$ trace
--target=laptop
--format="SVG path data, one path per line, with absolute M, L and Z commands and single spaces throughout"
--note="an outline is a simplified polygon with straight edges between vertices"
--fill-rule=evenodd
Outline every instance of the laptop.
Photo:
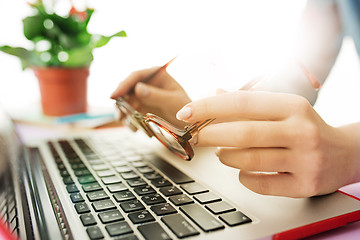
M 339 191 L 325 196 L 300 199 L 259 195 L 243 187 L 238 181 L 238 171 L 221 164 L 215 156 L 212 148 L 195 149 L 195 157 L 190 163 L 176 157 L 155 140 L 150 139 L 142 133 L 134 133 L 124 127 L 78 133 L 61 137 L 45 139 L 37 142 L 22 142 L 16 133 L 13 123 L 4 112 L 0 110 L 0 158 L 2 174 L 0 181 L 0 236 L 5 239 L 119 239 L 123 240 L 210 239 L 291 239 L 304 237 L 334 228 L 360 219 L 360 201 Z

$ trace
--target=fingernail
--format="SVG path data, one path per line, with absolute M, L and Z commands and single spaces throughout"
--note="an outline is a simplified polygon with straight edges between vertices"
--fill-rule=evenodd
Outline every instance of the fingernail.
M 198 142 L 198 138 L 197 134 L 193 136 L 189 141 L 189 143 L 195 146 L 195 144 L 196 146 Z
M 177 112 L 176 117 L 179 120 L 185 120 L 191 117 L 192 113 L 192 110 L 190 105 L 186 105 L 186 106 L 182 108 L 182 109 Z
M 115 99 L 115 91 L 111 94 L 110 99 Z
M 141 83 L 137 83 L 136 87 L 138 94 L 139 92 L 140 97 L 144 97 L 144 98 L 149 96 L 150 92 L 149 94 L 149 90 L 148 88 L 145 84 Z
M 219 157 L 220 152 L 220 148 L 217 148 L 215 152 L 216 156 Z

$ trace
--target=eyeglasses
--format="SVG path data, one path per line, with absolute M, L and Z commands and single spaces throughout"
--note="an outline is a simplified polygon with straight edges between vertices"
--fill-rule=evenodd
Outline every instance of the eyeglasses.
M 121 97 L 116 99 L 116 105 L 119 110 L 125 117 L 126 122 L 130 128 L 142 129 L 149 137 L 155 136 L 163 145 L 177 156 L 185 160 L 190 161 L 194 156 L 194 152 L 189 140 L 203 128 L 215 120 L 215 118 L 197 122 L 182 129 L 177 127 L 158 116 L 151 113 L 144 115 L 134 109 L 124 98 Z M 259 82 L 263 80 L 263 78 L 254 78 L 242 87 L 240 90 L 247 90 L 251 88 Z
M 143 115 L 137 111 L 129 104 L 121 97 L 116 100 L 116 105 L 119 110 L 125 117 L 127 123 L 138 129 L 142 129 L 149 137 L 155 136 L 163 145 L 177 156 L 183 159 L 188 161 L 192 159 L 194 155 L 194 151 L 189 142 L 190 139 L 203 128 L 213 121 L 215 119 L 210 119 L 202 121 L 197 122 L 189 126 L 187 126 L 183 129 L 181 129 L 168 122 L 160 117 L 150 113 Z
M 116 105 L 120 112 L 125 116 L 126 122 L 131 128 L 141 129 L 150 137 L 155 136 L 163 145 L 177 156 L 185 160 L 190 161 L 194 156 L 194 152 L 189 140 L 202 129 L 215 120 L 215 118 L 197 122 L 182 129 L 177 127 L 158 116 L 152 113 L 148 113 L 144 115 L 134 109 L 124 98 L 121 97 L 116 99 Z M 253 79 L 247 83 L 241 88 L 238 90 L 248 90 L 252 88 L 261 81 L 271 78 L 270 76 L 264 76 L 262 77 L 258 77 Z M 301 69 L 312 84 L 315 89 L 319 89 L 321 86 L 317 79 L 310 74 L 303 65 L 298 62 L 298 65 L 300 65 Z M 167 64 L 162 67 L 156 73 L 166 68 Z

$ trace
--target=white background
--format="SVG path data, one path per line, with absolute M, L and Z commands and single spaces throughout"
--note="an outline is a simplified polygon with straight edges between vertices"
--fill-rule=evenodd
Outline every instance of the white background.
M 178 58 L 168 70 L 184 87 L 193 99 L 214 93 L 216 88 L 237 89 L 250 78 L 263 70 L 278 65 L 285 56 L 291 52 L 295 29 L 305 0 L 216 0 L 184 0 L 180 1 L 168 0 L 94 0 L 86 2 L 88 6 L 95 8 L 95 13 L 89 25 L 89 32 L 109 35 L 120 30 L 126 30 L 128 38 L 113 39 L 107 46 L 94 51 L 95 60 L 91 66 L 88 90 L 88 101 L 91 106 L 112 107 L 113 102 L 108 98 L 119 82 L 134 70 L 163 64 L 178 54 Z M 336 65 L 324 86 L 315 107 L 326 121 L 334 125 L 360 120 L 360 112 L 357 107 L 360 102 L 360 71 L 359 62 L 351 39 L 346 39 Z M 31 70 L 21 71 L 20 60 L 0 52 L 0 102 L 9 110 L 20 109 L 30 106 L 39 106 L 39 92 L 37 82 Z M 30 9 L 25 0 L 0 1 L 0 44 L 27 47 L 31 46 L 22 33 L 22 18 L 31 13 Z M 57 11 L 66 12 L 69 6 L 69 0 L 60 0 Z M 78 7 L 86 1 L 74 1 Z

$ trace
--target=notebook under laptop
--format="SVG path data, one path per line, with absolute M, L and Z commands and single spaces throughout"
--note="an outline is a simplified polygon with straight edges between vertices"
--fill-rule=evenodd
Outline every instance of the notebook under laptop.
M 244 188 L 237 180 L 238 171 L 222 165 L 213 154 L 213 149 L 197 149 L 193 161 L 187 162 L 175 157 L 158 143 L 149 139 L 141 133 L 133 133 L 125 128 L 120 128 L 49 139 L 33 143 L 22 143 L 16 134 L 13 125 L 7 115 L 0 111 L 0 121 L 1 137 L 0 155 L 1 169 L 5 170 L 0 182 L 0 214 L 2 225 L 0 232 L 5 229 L 15 237 L 22 239 L 159 239 L 255 239 L 271 237 L 278 239 L 288 239 L 306 236 L 343 225 L 360 219 L 360 201 L 339 192 L 325 196 L 303 199 L 296 199 L 258 195 Z

